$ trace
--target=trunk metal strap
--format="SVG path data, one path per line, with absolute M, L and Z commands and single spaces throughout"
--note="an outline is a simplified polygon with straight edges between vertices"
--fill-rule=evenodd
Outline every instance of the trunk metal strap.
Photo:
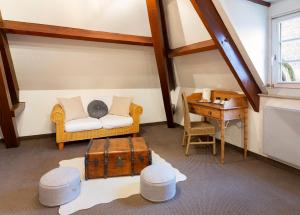
M 131 137 L 129 137 L 128 140 L 130 148 L 131 156 L 131 174 L 132 176 L 135 175 L 134 168 L 134 145 L 133 145 Z
M 88 145 L 88 149 L 85 155 L 85 179 L 88 180 L 89 178 L 88 164 L 89 158 L 89 153 L 88 153 L 90 150 L 91 146 L 93 142 L 93 139 L 91 139 Z
M 149 156 L 148 154 L 149 158 L 149 165 L 152 165 L 152 152 L 150 148 L 148 148 L 148 150 Z
M 145 141 L 145 143 L 148 149 L 149 163 L 149 165 L 152 165 L 152 151 L 148 143 Z
M 108 168 L 109 152 L 109 138 L 106 138 L 106 142 L 104 148 L 104 178 L 107 178 L 108 174 Z

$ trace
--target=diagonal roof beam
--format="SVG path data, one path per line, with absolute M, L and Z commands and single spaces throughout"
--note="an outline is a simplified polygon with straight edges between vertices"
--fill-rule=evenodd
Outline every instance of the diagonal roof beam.
M 5 70 L 3 63 L 1 53 L 0 55 L 0 107 L 0 125 L 4 139 L 4 142 L 7 148 L 15 147 L 19 146 L 20 142 L 19 140 L 18 133 L 15 120 L 14 113 L 12 112 L 13 106 L 10 95 L 6 77 Z
M 162 9 L 160 8 L 161 0 L 146 0 L 149 20 L 152 36 L 153 44 L 155 55 L 159 76 L 163 99 L 166 115 L 168 127 L 174 127 L 173 115 L 172 110 L 172 106 L 170 94 L 169 75 L 170 75 L 172 66 L 168 58 L 168 52 L 166 43 L 167 39 L 164 38 L 166 30 L 164 30 L 164 26 L 162 18 L 163 18 L 162 13 L 161 15 Z
M 161 17 L 162 31 L 163 36 L 165 45 L 165 49 L 168 57 L 168 53 L 171 51 L 170 46 L 169 39 L 168 35 L 167 26 L 164 9 L 163 2 L 163 0 L 159 0 L 160 13 Z M 168 72 L 169 78 L 170 90 L 175 90 L 176 88 L 176 84 L 174 68 L 173 59 L 169 57 L 167 58 Z
M 252 74 L 241 54 L 236 45 L 230 34 L 222 20 L 217 10 L 214 5 L 212 0 L 191 0 L 191 2 L 203 23 L 207 29 L 222 55 L 233 74 L 237 81 L 238 81 L 239 85 L 247 97 L 251 105 L 255 111 L 259 111 L 259 95 L 261 91 Z

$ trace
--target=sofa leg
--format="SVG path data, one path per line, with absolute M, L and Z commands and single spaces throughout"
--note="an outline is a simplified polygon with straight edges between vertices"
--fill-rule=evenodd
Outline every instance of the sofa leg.
M 139 134 L 138 133 L 134 133 L 133 135 L 132 133 L 132 137 L 138 137 Z
M 62 141 L 61 143 L 57 143 L 58 148 L 60 151 L 64 150 L 64 143 Z

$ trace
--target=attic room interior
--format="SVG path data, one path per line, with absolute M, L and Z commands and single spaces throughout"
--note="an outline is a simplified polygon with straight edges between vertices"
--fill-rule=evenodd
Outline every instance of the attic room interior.
M 300 0 L 75 0 L 0 0 L 0 174 L 0 215 L 43 214 L 123 214 L 191 214 L 217 215 L 300 214 Z

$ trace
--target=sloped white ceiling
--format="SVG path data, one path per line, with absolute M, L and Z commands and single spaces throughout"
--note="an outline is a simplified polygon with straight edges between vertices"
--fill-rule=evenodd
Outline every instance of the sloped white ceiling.
M 168 22 L 167 27 L 170 37 L 169 36 L 170 44 L 171 48 L 175 48 L 186 45 L 192 44 L 197 42 L 211 39 L 211 38 L 203 23 L 202 23 L 189 0 L 164 0 L 166 18 Z
M 191 55 L 184 56 L 176 58 L 174 62 L 176 71 L 180 86 L 188 88 L 196 88 L 200 89 L 204 88 L 219 89 L 231 90 L 236 91 L 241 91 L 239 86 L 221 55 L 218 51 L 210 51 L 203 53 L 198 53 Z
M 79 28 L 129 34 L 149 36 L 151 35 L 146 6 L 146 1 L 142 0 L 61 0 L 0 0 L 0 6 L 3 18 L 6 19 L 19 21 L 40 23 L 45 24 Z
M 24 36 L 9 35 L 10 47 L 19 84 L 21 90 L 46 90 L 69 89 L 109 89 L 132 88 L 156 88 L 160 87 L 153 50 L 153 48 L 149 47 L 132 46 L 103 43 L 78 41 Z
M 21 90 L 100 89 L 149 88 L 158 88 L 160 87 L 154 55 L 153 47 L 145 47 L 69 40 L 26 36 L 9 35 L 8 38 L 19 84 Z M 151 36 L 146 6 L 146 1 L 136 0 L 45 0 L 37 0 L 0 0 L 0 6 L 4 20 L 5 19 L 72 27 L 128 34 L 142 35 L 147 36 Z

